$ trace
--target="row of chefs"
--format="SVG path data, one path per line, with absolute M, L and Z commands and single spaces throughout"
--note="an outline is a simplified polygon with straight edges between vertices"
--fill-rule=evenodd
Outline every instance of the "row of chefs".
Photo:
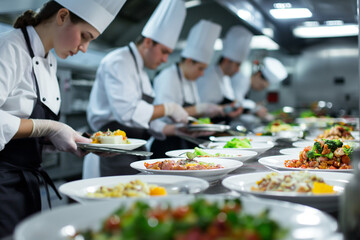
M 81 136 L 69 126 L 58 121 L 61 99 L 56 76 L 57 60 L 50 51 L 52 48 L 59 57 L 64 59 L 81 51 L 86 52 L 89 43 L 102 33 L 118 13 L 126 0 L 51 0 L 45 4 L 39 12 L 27 11 L 16 20 L 13 30 L 0 35 L 0 180 L 0 237 L 11 234 L 17 223 L 26 217 L 41 210 L 39 186 L 43 182 L 47 190 L 49 184 L 57 194 L 56 188 L 48 175 L 41 167 L 41 154 L 44 144 L 51 142 L 57 150 L 71 152 L 79 156 L 85 155 L 76 147 L 76 142 L 90 142 L 90 140 Z M 182 0 L 162 0 L 150 18 L 137 41 L 109 53 L 102 61 L 97 71 L 95 83 L 91 93 L 87 117 L 92 130 L 123 129 L 129 137 L 147 139 L 151 134 L 159 139 L 178 134 L 174 122 L 187 122 L 188 115 L 197 116 L 222 116 L 235 117 L 241 114 L 243 108 L 236 108 L 228 113 L 224 113 L 224 104 L 234 104 L 235 95 L 228 76 L 232 76 L 237 72 L 242 61 L 246 58 L 252 34 L 240 26 L 233 26 L 226 35 L 222 57 L 216 65 L 207 67 L 211 60 L 215 41 L 220 35 L 221 27 L 217 24 L 202 19 L 191 29 L 186 46 L 182 53 L 182 60 L 161 72 L 154 81 L 155 95 L 145 68 L 155 69 L 162 63 L 167 61 L 168 56 L 173 50 L 178 39 L 186 14 L 186 9 Z M 247 83 L 240 88 L 246 92 L 250 86 L 262 88 L 267 86 L 270 81 L 277 80 L 279 76 L 269 73 L 268 81 L 263 79 L 261 73 L 257 73 L 252 76 L 253 84 Z M 110 169 L 119 169 L 119 166 L 106 166 Z

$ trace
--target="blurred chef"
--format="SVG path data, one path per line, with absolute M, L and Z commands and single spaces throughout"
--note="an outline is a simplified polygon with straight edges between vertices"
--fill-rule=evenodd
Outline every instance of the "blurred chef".
M 252 38 L 253 34 L 242 26 L 233 26 L 228 31 L 223 42 L 223 49 L 221 57 L 218 62 L 218 63 L 206 69 L 204 75 L 197 80 L 197 85 L 201 102 L 211 102 L 211 103 L 227 105 L 225 109 L 228 117 L 233 118 L 239 116 L 242 112 L 242 107 L 236 105 L 235 98 L 230 79 L 234 74 L 238 72 L 242 61 L 244 61 L 248 55 L 250 42 Z
M 43 182 L 48 193 L 48 184 L 59 195 L 53 183 L 47 174 L 41 167 L 41 154 L 44 141 L 49 140 L 58 150 L 71 152 L 80 156 L 80 152 L 77 148 L 76 142 L 92 142 L 88 139 L 82 137 L 69 126 L 59 122 L 60 94 L 56 74 L 57 64 L 55 56 L 49 51 L 53 49 L 58 56 L 63 59 L 78 53 L 79 51 L 86 52 L 90 42 L 99 36 L 116 16 L 125 1 L 111 0 L 58 0 L 47 2 L 38 13 L 28 10 L 15 21 L 14 30 L 0 35 L 0 156 L 0 237 L 11 234 L 17 223 L 26 217 L 41 210 L 41 198 L 39 186 Z M 51 207 L 49 195 L 47 194 L 50 207 Z
M 154 79 L 155 100 L 155 104 L 162 104 L 168 102 L 175 102 L 183 106 L 188 113 L 193 116 L 209 116 L 211 117 L 223 114 L 223 110 L 221 106 L 210 103 L 200 103 L 196 83 L 195 81 L 202 75 L 210 62 L 213 54 L 215 41 L 219 37 L 221 30 L 221 26 L 206 20 L 201 20 L 191 28 L 188 36 L 186 45 L 181 54 L 182 59 L 180 63 L 176 63 L 161 71 Z M 151 151 L 154 152 L 154 157 L 163 157 L 165 151 L 177 148 L 188 148 L 186 144 L 179 138 L 174 136 L 172 137 L 167 137 L 166 140 L 155 140 L 152 145 Z M 169 123 L 168 119 L 159 119 L 158 121 L 163 121 L 163 124 Z
M 90 95 L 89 105 L 87 111 L 87 119 L 89 124 L 93 131 L 104 130 L 108 129 L 113 130 L 120 129 L 126 132 L 128 137 L 133 138 L 148 139 L 150 135 L 149 123 L 153 120 L 165 116 L 169 116 L 176 122 L 181 122 L 186 123 L 188 114 L 180 105 L 173 102 L 168 102 L 158 105 L 153 104 L 154 96 L 154 92 L 145 68 L 151 69 L 155 69 L 162 63 L 166 62 L 169 55 L 173 50 L 180 34 L 186 14 L 185 3 L 181 0 L 162 0 L 143 29 L 141 37 L 136 43 L 132 42 L 128 45 L 110 52 L 101 62 L 96 75 L 96 79 Z M 112 175 L 137 173 L 128 166 L 132 161 L 139 160 L 139 157 L 127 156 L 121 156 L 119 161 L 116 161 L 112 158 L 105 158 L 100 161 L 101 176 Z M 151 129 L 153 134 L 169 134 L 175 131 L 175 127 L 170 127 L 158 126 L 154 124 Z

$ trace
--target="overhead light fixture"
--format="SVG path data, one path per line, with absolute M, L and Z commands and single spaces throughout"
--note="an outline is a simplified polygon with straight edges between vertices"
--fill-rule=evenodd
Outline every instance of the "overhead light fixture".
M 260 49 L 273 50 L 277 50 L 280 48 L 279 45 L 270 38 L 268 36 L 260 35 L 256 35 L 254 36 L 253 36 L 250 44 L 250 48 L 253 49 Z
M 309 9 L 305 8 L 285 8 L 283 9 L 272 9 L 271 8 L 270 13 L 274 18 L 279 19 L 287 19 L 304 18 L 308 18 L 312 17 L 312 13 Z
M 330 20 L 323 22 L 326 24 L 324 25 L 333 26 L 337 26 L 344 25 L 344 22 L 341 20 Z
M 274 3 L 273 5 L 275 9 L 279 9 L 290 8 L 292 7 L 292 4 L 290 3 Z
M 185 6 L 186 8 L 190 8 L 195 7 L 201 4 L 201 0 L 191 0 L 193 1 L 189 1 L 185 2 Z
M 293 29 L 293 32 L 294 36 L 301 38 L 321 38 L 338 37 L 357 36 L 359 32 L 358 25 L 354 24 L 345 24 L 347 25 L 336 26 L 338 25 L 329 26 L 325 26 L 325 25 L 313 27 L 300 26 Z

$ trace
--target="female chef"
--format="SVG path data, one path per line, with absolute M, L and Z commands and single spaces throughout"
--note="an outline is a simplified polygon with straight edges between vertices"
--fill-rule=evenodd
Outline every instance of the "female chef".
M 14 30 L 0 35 L 0 146 L 0 237 L 11 234 L 16 224 L 27 216 L 41 210 L 40 183 L 44 183 L 51 208 L 47 185 L 49 184 L 59 196 L 52 181 L 40 165 L 42 161 L 41 156 L 42 147 L 45 142 L 52 143 L 57 150 L 70 152 L 80 155 L 75 142 L 89 142 L 90 140 L 82 137 L 70 127 L 57 121 L 59 119 L 60 95 L 56 74 L 57 63 L 55 57 L 49 50 L 53 49 L 58 56 L 63 59 L 78 53 L 79 51 L 86 52 L 89 42 L 97 38 L 114 18 L 125 1 L 111 0 L 57 0 L 47 2 L 38 13 L 28 10 L 15 21 Z
M 207 116 L 212 117 L 223 114 L 223 110 L 221 106 L 210 103 L 200 103 L 196 81 L 199 77 L 203 75 L 204 71 L 210 62 L 214 51 L 214 46 L 216 39 L 220 36 L 221 26 L 206 20 L 201 20 L 191 28 L 188 36 L 186 45 L 181 54 L 182 60 L 178 63 L 174 64 L 163 70 L 154 78 L 155 104 L 162 104 L 168 102 L 175 102 L 183 106 L 188 113 L 193 116 Z M 163 140 L 154 140 L 151 149 L 154 153 L 153 158 L 161 157 L 165 157 L 164 153 L 169 150 L 184 148 L 192 148 L 193 146 L 176 136 L 170 136 Z M 155 121 L 166 121 L 170 119 L 160 119 Z

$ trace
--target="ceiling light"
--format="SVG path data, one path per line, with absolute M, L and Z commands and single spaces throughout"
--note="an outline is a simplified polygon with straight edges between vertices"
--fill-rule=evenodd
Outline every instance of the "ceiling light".
M 323 22 L 326 24 L 324 25 L 333 26 L 337 26 L 344 25 L 344 22 L 341 20 L 330 20 Z
M 214 45 L 214 49 L 215 51 L 218 50 L 222 50 L 223 46 L 222 40 L 219 38 L 217 39 L 216 40 Z
M 306 27 L 297 27 L 293 29 L 293 32 L 294 36 L 301 38 L 319 38 L 336 37 L 357 36 L 359 32 L 358 27 L 358 25 L 354 24 L 346 24 L 348 25 L 334 26 L 328 26 Z
M 310 27 L 319 26 L 319 22 L 317 21 L 306 21 L 302 24 L 305 26 Z
M 250 44 L 250 48 L 253 49 L 260 49 L 273 50 L 277 50 L 279 49 L 279 45 L 270 38 L 266 36 L 262 35 L 256 35 L 254 36 L 253 36 Z
M 274 8 L 278 9 L 291 8 L 292 6 L 292 4 L 290 3 L 275 3 L 273 4 Z
M 274 18 L 279 19 L 285 19 L 304 18 L 308 18 L 312 17 L 312 14 L 310 10 L 306 8 L 286 8 L 284 9 L 272 9 L 271 8 L 270 13 Z
M 190 8 L 195 7 L 201 4 L 201 0 L 191 0 L 193 1 L 189 1 L 185 2 L 185 6 L 186 8 Z

